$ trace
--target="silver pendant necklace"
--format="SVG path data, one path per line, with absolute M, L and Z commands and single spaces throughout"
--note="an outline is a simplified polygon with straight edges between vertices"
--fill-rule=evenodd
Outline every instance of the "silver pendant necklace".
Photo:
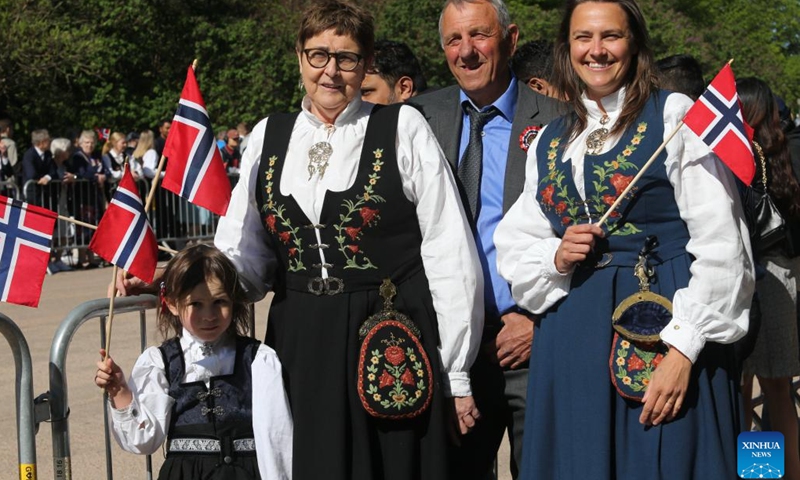
M 601 127 L 590 132 L 586 140 L 587 152 L 588 155 L 599 155 L 609 134 L 609 130 L 604 126 L 609 122 L 609 118 L 607 114 L 604 114 L 600 120 Z
M 318 173 L 320 180 L 323 178 L 325 172 L 332 154 L 332 145 L 326 141 L 318 142 L 311 147 L 308 153 L 309 159 L 308 167 L 309 177 L 310 181 L 315 173 Z

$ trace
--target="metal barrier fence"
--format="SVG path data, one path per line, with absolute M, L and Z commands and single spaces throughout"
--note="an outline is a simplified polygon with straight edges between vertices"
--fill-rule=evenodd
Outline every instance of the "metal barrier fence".
M 17 416 L 16 420 L 18 452 L 19 478 L 26 480 L 33 480 L 37 478 L 36 469 L 35 427 L 32 370 L 32 362 L 29 348 L 26 340 L 18 326 L 4 314 L 0 313 L 0 332 L 8 342 L 13 354 L 16 373 L 16 406 Z
M 0 182 L 0 193 L 54 211 L 63 216 L 94 225 L 97 225 L 113 194 L 113 186 L 109 188 L 88 180 L 80 179 L 66 183 L 59 180 L 51 180 L 47 185 L 38 185 L 35 180 L 26 181 L 21 190 L 12 182 Z M 153 206 L 147 215 L 159 243 L 167 242 L 180 249 L 186 242 L 211 240 L 215 234 L 219 216 L 205 209 L 192 204 L 183 198 L 165 189 L 159 187 L 154 198 Z M 53 237 L 53 249 L 62 251 L 85 250 L 91 241 L 93 230 L 58 219 Z M 140 179 L 135 183 L 144 202 L 150 191 L 150 180 Z M 238 175 L 229 175 L 232 187 L 238 180 Z
M 50 353 L 50 388 L 48 401 L 50 409 L 54 474 L 55 480 L 72 479 L 69 428 L 69 414 L 68 391 L 66 373 L 66 359 L 69 346 L 76 331 L 86 322 L 98 318 L 100 319 L 100 346 L 105 345 L 105 334 L 110 300 L 103 298 L 84 302 L 73 309 L 62 321 L 53 338 Z M 140 353 L 147 348 L 146 312 L 157 307 L 158 299 L 151 294 L 129 297 L 115 298 L 115 320 L 120 321 L 116 314 L 139 312 Z M 107 395 L 103 394 L 104 439 L 106 462 L 106 480 L 113 480 L 111 440 L 109 434 L 110 421 L 106 407 Z M 152 480 L 153 476 L 151 455 L 145 457 L 145 479 Z M 255 327 L 255 315 L 254 306 L 250 305 L 249 334 L 254 337 Z

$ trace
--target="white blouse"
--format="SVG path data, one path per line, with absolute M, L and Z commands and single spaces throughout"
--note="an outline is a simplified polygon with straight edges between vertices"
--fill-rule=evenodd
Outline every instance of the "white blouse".
M 158 347 L 152 346 L 143 352 L 136 362 L 128 381 L 133 397 L 132 403 L 125 408 L 115 409 L 109 404 L 111 414 L 114 438 L 123 450 L 137 454 L 151 454 L 157 451 L 167 438 L 174 399 L 168 395 L 169 384 L 166 377 L 163 358 Z M 287 396 L 284 389 L 280 362 L 274 350 L 262 343 L 252 364 L 252 407 L 254 437 L 256 441 L 257 459 L 262 479 L 287 480 L 291 478 L 293 424 Z M 204 342 L 197 340 L 184 328 L 180 341 L 184 356 L 185 370 L 184 383 L 203 380 L 208 387 L 210 377 L 233 374 L 236 350 L 234 336 L 227 335 L 219 339 L 212 347 L 212 354 L 203 354 Z
M 754 286 L 754 273 L 748 233 L 735 183 L 731 175 L 709 148 L 687 127 L 683 126 L 678 133 L 666 146 L 667 157 L 664 167 L 675 194 L 675 198 L 681 217 L 687 226 L 690 238 L 686 248 L 695 258 L 690 268 L 691 278 L 687 287 L 676 291 L 673 300 L 673 319 L 661 332 L 662 340 L 676 348 L 694 362 L 707 342 L 730 343 L 742 337 L 748 330 L 749 309 Z M 523 194 L 500 223 L 494 237 L 498 252 L 498 271 L 512 286 L 512 294 L 519 305 L 535 313 L 543 313 L 569 292 L 572 271 L 562 274 L 555 267 L 555 254 L 561 242 L 535 200 L 539 179 L 535 154 L 539 139 L 544 136 L 540 134 L 528 150 L 525 188 Z M 581 197 L 585 197 L 583 164 L 582 159 L 586 151 L 586 137 L 598 127 L 603 114 L 597 104 L 582 96 L 588 111 L 588 126 L 570 144 L 561 160 L 572 159 L 574 181 Z M 666 101 L 664 115 L 665 139 L 683 119 L 693 102 L 683 94 L 670 94 Z M 621 90 L 602 99 L 602 104 L 611 121 L 606 126 L 610 131 L 621 113 L 625 91 Z M 607 138 L 602 151 L 606 152 L 615 146 L 621 135 Z
M 441 340 L 439 351 L 447 378 L 443 384 L 448 396 L 471 396 L 469 370 L 478 352 L 483 323 L 483 280 L 473 238 L 462 208 L 452 173 L 430 128 L 420 113 L 411 107 L 403 106 L 399 114 L 396 148 L 398 164 L 404 195 L 415 204 L 422 238 L 421 252 L 424 269 L 429 282 Z M 293 196 L 310 221 L 318 222 L 326 191 L 346 191 L 354 184 L 372 104 L 355 98 L 339 116 L 334 125 L 325 125 L 309 111 L 310 102 L 307 97 L 303 102 L 303 110 L 294 126 L 280 184 L 280 194 Z M 255 201 L 256 180 L 268 118 L 258 123 L 251 134 L 250 145 L 243 156 L 239 181 L 234 190 L 226 216 L 220 219 L 214 244 L 235 263 L 253 300 L 263 297 L 271 286 L 276 268 L 276 254 L 267 246 L 267 235 Z M 334 147 L 323 179 L 316 175 L 309 179 L 308 152 L 313 143 L 326 140 Z M 318 250 L 321 263 L 325 263 L 323 250 Z M 322 275 L 327 278 L 327 271 L 323 269 Z M 319 231 L 315 230 L 320 243 Z

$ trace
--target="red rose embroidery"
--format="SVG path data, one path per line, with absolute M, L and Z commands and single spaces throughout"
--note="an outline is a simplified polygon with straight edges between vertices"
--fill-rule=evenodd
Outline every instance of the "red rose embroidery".
M 378 215 L 380 210 L 376 209 L 373 209 L 366 207 L 362 207 L 360 210 L 360 214 L 363 220 L 362 227 L 370 224 L 376 217 L 380 218 Z
M 611 205 L 613 204 L 617 197 L 615 196 L 609 195 L 607 194 L 602 197 L 604 203 L 610 206 Z
M 394 345 L 386 348 L 384 354 L 386 358 L 392 365 L 397 366 L 405 360 L 405 355 L 401 347 Z
M 271 214 L 267 216 L 265 220 L 268 228 L 270 232 L 274 233 L 275 229 L 276 219 L 274 215 Z
M 629 185 L 633 178 L 633 176 L 626 176 L 619 173 L 616 173 L 610 177 L 610 182 L 616 190 L 616 196 L 619 196 L 625 188 Z
M 555 206 L 555 210 L 556 214 L 560 214 L 563 213 L 566 208 L 566 205 L 564 201 L 560 202 Z
M 552 184 L 551 184 L 541 191 L 541 195 L 544 203 L 551 206 L 553 205 L 553 202 L 552 197 L 554 193 L 554 188 Z
M 296 256 L 297 252 L 297 248 L 291 247 L 293 248 L 289 248 L 288 251 L 289 257 L 293 257 Z
M 640 370 L 645 367 L 644 361 L 638 356 L 635 354 L 629 358 L 628 363 L 628 370 L 632 372 Z
M 566 217 L 562 217 L 561 224 L 567 226 L 571 223 L 571 221 L 570 217 L 564 216 Z
M 347 248 L 353 253 L 358 253 L 359 251 L 359 246 L 357 245 L 347 245 Z
M 405 372 L 401 375 L 400 379 L 403 384 L 412 386 L 416 384 L 410 370 L 405 370 Z
M 356 241 L 361 229 L 360 227 L 347 227 L 346 226 L 345 231 L 350 238 L 354 241 Z
M 288 244 L 290 239 L 290 233 L 288 232 L 280 232 L 279 231 L 278 236 L 280 239 L 284 244 Z
M 620 217 L 620 215 L 616 210 L 612 212 L 609 215 L 610 218 L 616 218 Z
M 386 370 L 383 370 L 383 372 L 380 377 L 379 380 L 379 388 L 383 388 L 388 386 L 392 386 L 394 383 L 394 377 L 389 374 Z

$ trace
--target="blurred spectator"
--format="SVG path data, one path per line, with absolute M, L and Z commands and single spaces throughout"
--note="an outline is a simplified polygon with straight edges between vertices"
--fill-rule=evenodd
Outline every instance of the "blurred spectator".
M 703 79 L 702 69 L 696 59 L 690 55 L 682 54 L 677 54 L 657 61 L 656 66 L 661 88 L 685 94 L 695 101 L 700 97 L 705 89 L 705 83 Z
M 15 173 L 12 165 L 9 158 L 8 153 L 8 146 L 4 143 L 0 141 L 0 181 L 4 182 L 7 181 L 15 181 Z
M 7 156 L 10 163 L 14 170 L 15 174 L 19 174 L 21 169 L 21 165 L 18 161 L 18 155 L 15 141 L 13 139 L 13 125 L 10 119 L 4 118 L 0 120 L 0 143 L 3 143 L 6 147 Z
M 126 140 L 124 134 L 117 132 L 113 132 L 103 147 L 102 160 L 106 176 L 115 183 L 122 179 L 124 163 L 129 159 L 125 156 Z M 142 166 L 135 162 L 130 162 L 130 168 L 135 181 L 142 177 Z
M 518 81 L 525 83 L 534 91 L 540 94 L 556 98 L 556 91 L 554 87 L 550 82 L 553 74 L 553 45 L 550 41 L 536 40 L 530 41 L 517 48 L 511 60 L 511 68 Z
M 247 147 L 247 145 L 250 135 L 250 124 L 247 122 L 240 122 L 237 126 L 237 130 L 239 134 L 239 150 L 242 155 Z
M 408 46 L 404 43 L 387 40 L 375 41 L 375 56 L 373 64 L 368 70 L 361 86 L 362 100 L 377 104 L 384 104 L 401 103 L 425 90 L 427 85 L 418 61 Z
M 240 139 L 238 131 L 234 129 L 227 130 L 225 146 L 221 149 L 222 159 L 228 173 L 233 174 L 238 174 L 241 160 L 241 154 L 239 150 L 239 143 Z
M 154 147 L 156 151 L 159 158 L 162 156 L 164 147 L 171 125 L 171 119 L 165 119 L 158 123 L 158 129 L 159 135 L 154 141 Z
M 67 138 L 57 138 L 52 140 L 50 147 L 53 160 L 53 165 L 51 169 L 51 174 L 55 180 L 60 180 L 60 182 L 53 182 L 50 192 L 50 204 L 46 207 L 55 211 L 60 215 L 66 217 L 73 217 L 76 199 L 73 187 L 77 179 L 77 175 L 68 169 L 72 152 L 72 141 Z M 68 271 L 73 269 L 61 260 L 65 248 L 69 243 L 75 228 L 68 222 L 60 219 L 56 222 L 56 226 L 53 238 L 53 252 L 51 261 L 47 269 L 51 274 L 61 271 Z
M 51 141 L 48 131 L 44 129 L 33 130 L 31 137 L 32 146 L 27 150 L 23 156 L 22 165 L 23 174 L 22 179 L 23 186 L 29 181 L 33 180 L 40 185 L 45 185 L 51 180 L 50 171 L 52 164 L 52 155 L 49 150 Z
M 146 179 L 151 180 L 154 178 L 157 170 L 159 159 L 158 155 L 154 147 L 154 133 L 150 130 L 145 130 L 140 133 L 138 144 L 136 149 L 133 153 L 133 157 L 142 164 L 143 174 Z M 160 177 L 165 176 L 162 170 Z
M 125 139 L 126 143 L 126 147 L 124 151 L 126 158 L 131 158 L 138 144 L 140 136 L 139 132 L 132 131 L 127 134 Z
M 78 139 L 78 149 L 73 153 L 71 161 L 71 169 L 81 181 L 75 187 L 76 202 L 72 211 L 78 220 L 93 225 L 97 224 L 107 202 L 104 189 L 106 180 L 102 164 L 95 154 L 96 134 L 93 130 L 83 130 Z M 93 254 L 87 247 L 94 231 L 84 226 L 76 226 L 76 239 L 81 247 L 79 251 L 79 265 L 83 268 L 92 268 L 98 265 L 93 259 Z
M 216 136 L 216 141 L 218 149 L 221 151 L 225 148 L 226 144 L 227 134 L 228 129 L 225 127 L 218 130 Z

